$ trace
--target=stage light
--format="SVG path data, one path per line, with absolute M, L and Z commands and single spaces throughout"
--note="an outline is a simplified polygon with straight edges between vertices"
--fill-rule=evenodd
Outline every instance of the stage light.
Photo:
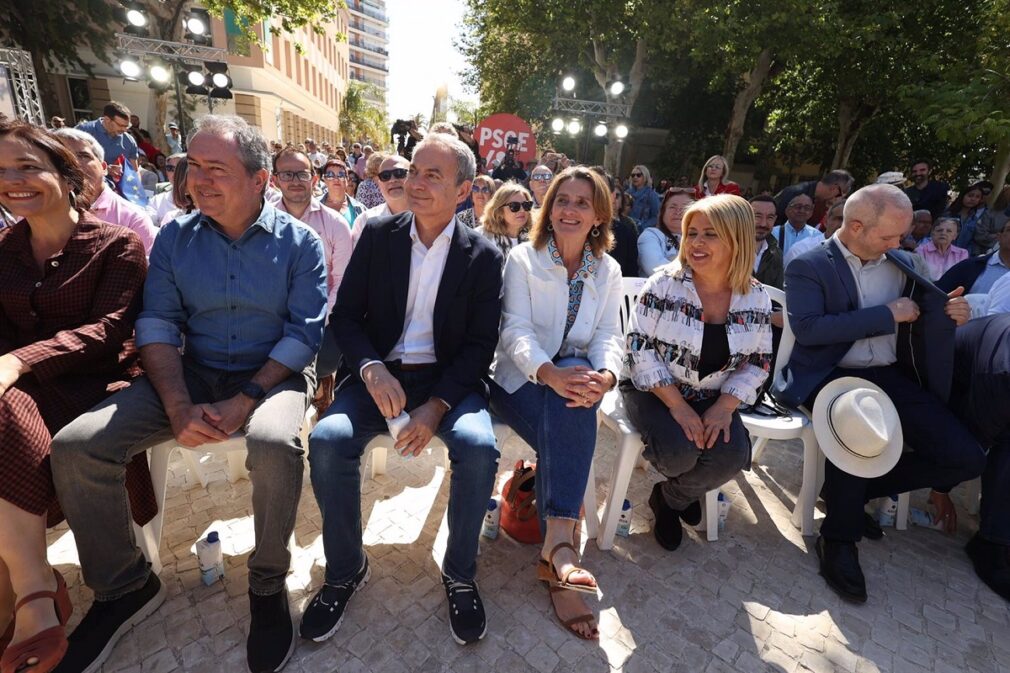
M 126 57 L 119 63 L 119 68 L 124 77 L 131 79 L 137 79 L 142 74 L 143 70 L 138 61 L 132 57 Z
M 564 120 L 558 117 L 552 120 L 551 125 L 552 130 L 556 133 L 560 133 L 564 130 L 565 124 Z
M 155 83 L 164 84 L 168 82 L 171 78 L 171 71 L 165 65 L 159 64 L 152 64 L 149 69 L 149 76 Z
M 206 78 L 202 71 L 198 70 L 192 70 L 187 73 L 187 82 L 192 86 L 197 87 L 205 85 Z
M 627 126 L 623 124 L 619 124 L 615 129 L 615 134 L 618 139 L 623 139 L 628 136 L 629 130 Z
M 624 83 L 619 80 L 612 82 L 609 86 L 609 91 L 612 96 L 620 96 L 624 92 L 625 88 Z
M 605 123 L 599 122 L 594 128 L 594 134 L 598 137 L 603 137 L 607 135 L 608 129 Z
M 194 35 L 204 35 L 207 29 L 206 25 L 200 17 L 192 16 L 186 20 L 185 27 L 188 31 Z
M 145 27 L 148 22 L 147 16 L 140 9 L 132 8 L 126 11 L 126 16 L 127 22 L 132 26 L 139 28 Z
M 582 128 L 580 121 L 576 119 L 573 119 L 568 123 L 567 128 L 568 132 L 572 135 L 577 135 L 581 132 Z
M 574 77 L 570 76 L 566 76 L 562 81 L 562 87 L 564 91 L 568 92 L 572 92 L 575 88 L 576 83 Z

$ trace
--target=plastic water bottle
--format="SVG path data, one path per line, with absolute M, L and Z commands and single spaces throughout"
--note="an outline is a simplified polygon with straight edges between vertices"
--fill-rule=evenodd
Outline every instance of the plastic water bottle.
M 492 540 L 498 538 L 500 523 L 500 515 L 501 509 L 499 499 L 493 496 L 488 502 L 486 511 L 482 527 L 481 534 L 484 537 Z
M 631 504 L 629 500 L 625 499 L 622 505 L 622 508 L 616 529 L 616 534 L 623 537 L 627 537 L 630 533 L 631 517 Z
M 895 526 L 898 504 L 898 495 L 892 495 L 882 499 L 877 512 L 877 519 L 878 523 L 881 527 L 888 526 Z
M 209 586 L 224 576 L 223 556 L 218 531 L 211 531 L 205 539 L 199 540 L 196 544 L 196 548 L 202 581 L 205 585 Z
M 720 531 L 724 529 L 727 517 L 731 507 L 731 503 L 723 492 L 720 491 L 718 495 L 718 526 Z
M 943 530 L 943 522 L 939 521 L 935 521 L 932 513 L 916 508 L 909 508 L 909 521 L 912 525 L 937 530 Z

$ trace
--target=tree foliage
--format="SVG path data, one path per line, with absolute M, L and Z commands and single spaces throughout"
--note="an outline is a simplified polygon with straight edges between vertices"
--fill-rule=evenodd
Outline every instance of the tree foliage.
M 377 97 L 379 93 L 374 85 L 351 80 L 338 117 L 341 134 L 347 142 L 369 142 L 383 146 L 387 144 L 387 138 L 389 134 L 389 125 L 384 112 L 367 100 L 366 96 Z

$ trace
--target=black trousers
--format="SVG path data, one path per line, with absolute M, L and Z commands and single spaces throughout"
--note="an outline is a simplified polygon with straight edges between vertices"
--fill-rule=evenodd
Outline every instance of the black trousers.
M 870 499 L 928 487 L 945 492 L 964 481 L 976 478 L 984 471 L 986 459 L 983 449 L 966 427 L 940 400 L 908 378 L 894 365 L 859 369 L 836 368 L 822 386 L 835 379 L 850 376 L 866 379 L 883 389 L 895 405 L 900 420 L 905 444 L 912 450 L 904 452 L 893 469 L 879 478 L 867 479 L 845 473 L 827 460 L 822 495 L 826 505 L 826 516 L 820 530 L 822 536 L 829 540 L 857 542 L 862 536 L 864 506 Z M 807 402 L 811 408 L 816 392 Z

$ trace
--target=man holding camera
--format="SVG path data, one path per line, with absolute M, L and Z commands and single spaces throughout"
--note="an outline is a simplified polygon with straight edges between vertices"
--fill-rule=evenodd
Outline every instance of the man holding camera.
M 523 169 L 521 163 L 516 160 L 516 152 L 515 137 L 508 138 L 508 148 L 504 157 L 500 165 L 493 170 L 491 177 L 495 180 L 500 180 L 506 182 L 511 180 L 517 183 L 523 183 L 527 178 L 527 174 Z

